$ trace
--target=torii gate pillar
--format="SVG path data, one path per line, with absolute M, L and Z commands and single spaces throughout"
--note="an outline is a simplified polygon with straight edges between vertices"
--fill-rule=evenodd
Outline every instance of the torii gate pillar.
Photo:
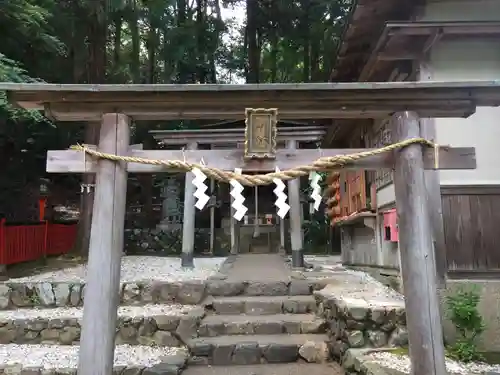
M 124 242 L 124 228 L 126 205 L 127 173 L 126 163 L 100 159 L 97 164 L 96 182 L 86 285 L 85 290 L 85 299 L 79 359 L 78 374 L 83 375 L 110 375 L 113 371 L 116 325 L 119 300 L 121 259 Z M 126 115 L 115 113 L 103 114 L 99 142 L 99 148 L 101 152 L 119 155 L 127 155 L 129 146 L 130 120 Z
M 394 181 L 399 230 L 399 248 L 401 256 L 401 266 L 406 308 L 406 312 L 412 370 L 413 375 L 445 375 L 446 371 L 441 319 L 437 292 L 436 269 L 430 221 L 430 214 L 427 203 L 427 192 L 425 183 L 423 151 L 422 145 L 414 144 L 395 152 L 395 168 Z M 418 116 L 412 112 L 403 112 L 394 114 L 393 125 L 393 135 L 396 142 L 420 137 L 420 126 Z
M 184 201 L 182 235 L 182 244 L 181 263 L 182 267 L 190 268 L 194 268 L 194 248 L 195 226 L 195 215 L 196 217 L 195 199 L 194 194 L 196 189 L 193 184 L 194 174 L 191 172 L 187 172 L 185 177 Z M 187 146 L 188 150 L 196 150 L 198 144 L 192 143 Z
M 290 223 L 292 266 L 294 268 L 304 268 L 303 238 L 302 229 L 302 220 L 300 194 L 300 178 L 299 178 L 288 181 L 288 192 L 290 207 L 289 217 Z M 296 141 L 287 141 L 287 149 L 293 151 L 297 149 Z

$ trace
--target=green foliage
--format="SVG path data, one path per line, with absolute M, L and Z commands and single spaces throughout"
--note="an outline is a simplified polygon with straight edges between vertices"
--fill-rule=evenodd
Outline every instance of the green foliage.
M 306 252 L 311 254 L 318 253 L 327 253 L 330 246 L 329 227 L 329 222 L 323 212 L 319 212 L 309 220 L 305 220 L 303 225 L 304 235 L 304 248 Z
M 312 214 L 308 220 L 304 220 L 303 226 L 304 234 L 304 248 L 307 253 L 327 253 L 330 247 L 330 235 L 329 226 L 330 228 L 329 220 L 324 211 L 323 207 L 320 207 L 320 209 Z M 325 189 L 325 182 L 327 174 L 326 172 L 319 172 L 321 177 L 320 184 L 321 188 Z M 310 196 L 311 192 L 309 184 L 306 187 L 301 189 L 302 196 Z
M 458 290 L 455 294 L 446 297 L 448 317 L 454 325 L 458 335 L 456 342 L 448 348 L 449 353 L 458 360 L 465 362 L 469 362 L 482 359 L 477 346 L 477 340 L 484 331 L 485 327 L 483 319 L 478 310 L 478 305 L 480 301 L 480 294 L 477 285 L 468 289 L 462 288 Z
M 69 1 L 43 0 L 0 0 L 0 82 L 93 83 L 231 83 L 244 81 L 250 70 L 256 73 L 259 82 L 283 82 L 326 81 L 332 68 L 339 39 L 350 4 L 350 0 L 291 0 L 259 0 L 252 3 L 257 17 L 242 24 L 241 20 L 245 18 L 246 0 L 148 0 L 91 0 Z M 0 214 L 18 210 L 15 201 L 24 201 L 23 189 L 45 175 L 45 159 L 47 149 L 63 149 L 78 141 L 84 141 L 81 127 L 52 124 L 40 112 L 18 109 L 8 104 L 5 93 L 0 93 L 0 156 L 5 163 L 0 169 L 1 174 L 10 176 L 0 183 Z M 200 121 L 158 122 L 154 124 L 134 123 L 132 143 L 145 142 L 150 128 L 159 129 L 191 128 L 200 126 Z M 308 233 L 320 232 L 321 221 L 309 225 Z M 253 30 L 257 43 L 249 50 L 249 30 Z M 224 6 L 233 7 L 235 17 L 227 17 Z M 251 51 L 257 60 L 248 58 Z

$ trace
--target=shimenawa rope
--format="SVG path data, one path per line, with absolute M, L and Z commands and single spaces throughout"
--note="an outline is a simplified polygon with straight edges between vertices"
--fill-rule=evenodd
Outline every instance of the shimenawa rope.
M 439 146 L 432 142 L 423 138 L 412 138 L 376 149 L 377 150 L 364 151 L 347 155 L 339 155 L 331 157 L 321 157 L 309 165 L 301 166 L 287 170 L 258 175 L 253 175 L 237 174 L 230 171 L 226 171 L 200 164 L 187 162 L 178 160 L 167 160 L 149 159 L 130 156 L 124 156 L 105 153 L 94 150 L 89 148 L 85 145 L 75 145 L 70 147 L 70 149 L 80 151 L 97 158 L 132 163 L 159 165 L 171 169 L 180 170 L 188 172 L 195 168 L 199 169 L 210 178 L 227 183 L 231 180 L 235 180 L 243 185 L 250 186 L 259 186 L 272 184 L 276 178 L 285 181 L 308 175 L 313 171 L 319 172 L 324 171 L 330 171 L 336 168 L 341 168 L 346 165 L 365 158 L 389 152 L 415 144 L 419 144 L 432 147 L 436 150 L 435 158 L 436 167 L 438 164 L 438 152 Z

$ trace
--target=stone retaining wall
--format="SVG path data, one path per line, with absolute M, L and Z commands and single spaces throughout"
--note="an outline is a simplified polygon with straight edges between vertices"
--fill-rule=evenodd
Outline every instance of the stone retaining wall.
M 196 337 L 199 324 L 204 315 L 203 309 L 195 309 L 184 316 L 166 315 L 151 317 L 118 317 L 116 339 L 116 344 L 121 344 L 176 347 L 182 346 L 189 340 Z M 81 320 L 76 318 L 51 319 L 47 318 L 25 319 L 18 319 L 0 320 L 0 344 L 51 344 L 70 345 L 79 343 L 81 328 Z
M 318 306 L 318 314 L 326 320 L 329 326 L 329 331 L 331 351 L 335 358 L 340 359 L 349 348 L 374 348 L 407 346 L 408 341 L 406 327 L 406 318 L 404 306 L 404 302 L 393 301 L 391 304 L 385 303 L 379 305 L 367 303 L 364 299 L 346 298 L 338 298 L 334 296 L 329 296 L 322 291 L 314 293 Z
M 294 280 L 290 282 L 261 283 L 257 282 L 228 282 L 219 279 L 217 280 L 178 282 L 163 282 L 157 281 L 142 283 L 137 282 L 123 283 L 121 287 L 121 305 L 141 305 L 151 303 L 174 303 L 195 305 L 201 303 L 206 296 L 236 296 L 241 295 L 258 296 L 279 296 L 309 294 L 313 285 L 304 280 Z M 19 283 L 12 282 L 0 283 L 0 310 L 4 310 L 22 307 L 75 307 L 83 305 L 85 283 L 61 282 Z

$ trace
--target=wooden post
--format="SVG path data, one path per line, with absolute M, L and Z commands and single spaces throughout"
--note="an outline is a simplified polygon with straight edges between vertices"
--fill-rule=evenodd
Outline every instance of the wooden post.
M 285 220 L 284 218 L 280 218 L 280 250 L 281 252 L 285 252 Z
M 290 213 L 289 217 L 290 223 L 291 240 L 292 260 L 292 267 L 296 268 L 300 268 L 304 267 L 303 241 L 302 232 L 302 221 L 300 195 L 300 178 L 288 181 L 288 192 L 290 208 Z M 293 151 L 297 149 L 297 141 L 287 141 L 287 149 Z
M 423 164 L 423 146 L 414 144 L 395 153 L 395 167 L 394 180 L 399 230 L 399 243 L 404 290 L 406 305 L 406 312 L 412 368 L 412 375 L 446 375 L 443 337 L 436 283 L 436 273 L 429 213 Z M 395 142 L 410 138 L 420 137 L 420 131 L 419 120 L 416 114 L 412 112 L 395 113 L 393 124 L 393 138 Z
M 211 255 L 214 255 L 215 239 L 215 205 L 217 200 L 218 199 L 214 198 L 212 204 L 210 208 L 210 251 Z M 210 194 L 211 198 L 215 196 L 215 181 L 214 179 L 210 179 Z
M 233 255 L 239 254 L 240 250 L 240 224 L 233 216 L 235 212 L 236 211 L 232 208 L 232 204 L 234 201 L 234 197 L 230 196 L 230 218 L 231 240 L 231 249 L 230 253 Z M 229 187 L 229 192 L 231 188 L 232 187 Z
M 97 173 L 90 242 L 85 300 L 79 358 L 78 375 L 108 375 L 112 373 L 113 367 L 117 314 L 119 299 L 121 258 L 124 242 L 124 227 L 126 203 L 127 175 L 125 163 L 103 160 L 99 160 Z M 124 155 L 128 154 L 130 123 L 128 117 L 122 114 L 110 113 L 102 116 L 99 145 L 99 150 L 106 153 Z
M 192 172 L 187 172 L 185 178 L 184 200 L 183 221 L 182 244 L 181 263 L 181 267 L 194 268 L 194 248 L 195 226 L 195 217 L 196 211 L 194 194 L 196 189 L 192 182 L 195 177 Z M 197 143 L 190 143 L 187 148 L 189 150 L 196 150 L 197 146 Z
M 232 206 L 234 199 L 231 195 L 230 198 L 230 205 L 229 209 L 230 223 L 230 228 L 231 248 L 230 253 L 234 255 L 235 254 L 237 254 L 236 243 L 236 221 L 233 217 L 233 215 L 235 211 L 232 207 Z
M 447 264 L 447 251 L 444 233 L 444 226 L 442 210 L 442 203 L 440 179 L 440 170 L 429 169 L 425 171 L 425 179 L 427 194 L 427 202 L 430 212 L 430 219 L 433 236 L 434 254 L 436 265 L 438 288 L 446 288 Z M 436 138 L 436 124 L 434 118 L 422 118 L 420 121 L 420 136 L 429 140 L 435 142 Z M 428 81 L 432 80 L 432 72 L 428 63 L 423 62 L 418 66 L 419 74 L 419 80 L 424 81 Z

